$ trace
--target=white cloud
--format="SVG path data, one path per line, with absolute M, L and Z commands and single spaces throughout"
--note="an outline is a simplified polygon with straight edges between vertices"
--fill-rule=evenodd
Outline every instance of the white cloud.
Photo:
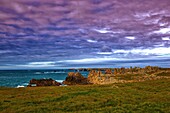
M 130 40 L 134 40 L 136 38 L 132 36 L 126 36 L 125 38 Z
M 151 13 L 150 12 L 147 12 L 143 13 L 137 13 L 133 16 L 140 20 L 142 20 L 151 16 Z
M 168 22 L 164 23 L 159 23 L 159 26 L 163 27 L 164 26 L 168 25 Z
M 170 52 L 166 52 L 166 51 L 170 51 L 170 48 L 164 49 L 166 48 L 162 49 L 164 48 L 157 48 L 159 49 L 148 50 L 150 49 L 146 49 L 142 50 L 140 49 L 125 51 L 127 50 L 118 50 L 113 53 L 124 53 L 126 54 L 130 53 L 142 55 L 144 55 L 155 54 L 153 53 L 161 55 L 159 56 L 154 57 L 156 56 L 152 57 L 154 56 L 152 56 L 144 58 L 145 57 L 140 57 L 133 59 L 135 58 L 124 58 L 127 56 L 122 57 L 118 57 L 116 58 L 112 56 L 106 57 L 102 57 L 88 58 L 80 59 L 68 60 L 64 60 L 58 61 L 58 63 L 65 64 L 90 64 L 88 65 L 93 64 L 95 64 L 107 62 L 122 61 L 127 61 L 142 60 L 146 60 L 159 59 L 160 57 L 162 58 L 166 58 L 170 56 Z M 158 54 L 157 52 L 158 50 Z
M 169 41 L 170 39 L 170 37 L 162 37 L 162 40 L 167 41 Z
M 151 10 L 147 12 L 141 12 L 143 13 L 139 12 L 136 12 L 134 16 L 135 17 L 140 20 L 144 20 L 144 19 L 152 17 L 150 16 L 159 15 L 165 15 L 166 11 L 165 10 L 155 11 Z
M 96 43 L 98 41 L 89 39 L 88 38 L 87 42 L 94 43 Z
M 152 32 L 154 33 L 159 34 L 169 34 L 170 32 L 170 27 L 166 28 L 160 28 L 160 30 L 156 31 Z
M 117 58 L 106 57 L 102 58 L 104 57 L 100 58 L 102 57 L 97 57 L 95 58 L 89 58 L 81 59 L 71 60 L 67 60 L 59 61 L 57 62 L 64 63 L 69 63 L 80 64 L 78 63 L 83 64 L 97 63 L 108 61 L 110 61 L 121 60 Z
M 116 29 L 112 31 L 112 30 L 109 29 L 111 28 L 104 28 L 100 29 L 92 29 L 92 30 L 102 34 L 110 33 L 115 34 L 125 33 L 125 31 L 121 29 Z
M 165 15 L 167 11 L 165 10 L 162 10 L 158 11 L 152 11 L 151 15 Z
M 116 50 L 112 53 L 129 53 L 129 50 Z
M 158 24 L 160 20 L 160 18 L 156 18 L 158 19 L 149 19 L 144 21 L 144 24 L 147 25 L 154 24 Z
M 147 55 L 154 55 L 163 56 L 169 54 L 170 54 L 170 47 L 166 48 L 167 47 L 157 47 L 159 48 L 145 49 L 139 49 L 125 50 L 115 50 L 114 53 L 116 54 L 120 53 L 127 54 L 131 53 L 132 54 Z
M 103 55 L 110 55 L 114 53 L 112 52 L 99 52 L 96 54 Z
M 53 67 L 56 66 L 55 63 L 56 62 L 29 62 L 31 63 L 21 65 L 17 65 L 17 66 L 22 67 L 37 68 L 49 67 Z
M 92 29 L 95 31 L 103 34 L 107 33 L 111 33 L 113 32 L 105 28 L 102 29 Z
M 55 62 L 31 62 L 27 64 L 31 65 L 48 65 L 55 64 Z
M 163 42 L 162 44 L 154 45 L 156 47 L 163 47 L 164 46 Z

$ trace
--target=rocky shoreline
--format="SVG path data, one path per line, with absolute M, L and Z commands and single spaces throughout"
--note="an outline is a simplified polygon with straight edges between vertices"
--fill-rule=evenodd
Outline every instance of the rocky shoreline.
M 88 71 L 89 71 L 88 77 L 86 78 L 79 72 L 69 72 L 68 75 L 62 83 L 56 81 L 50 78 L 51 79 L 34 79 L 30 80 L 28 87 L 39 86 L 52 86 L 71 85 L 79 85 L 98 84 L 104 84 L 119 83 L 136 82 L 140 82 L 148 80 L 155 80 L 165 78 L 170 78 L 170 69 L 168 68 L 161 68 L 154 66 L 147 66 L 143 68 L 137 67 L 131 68 L 133 67 L 127 68 L 111 68 L 93 69 L 81 69 L 77 71 L 83 70 Z

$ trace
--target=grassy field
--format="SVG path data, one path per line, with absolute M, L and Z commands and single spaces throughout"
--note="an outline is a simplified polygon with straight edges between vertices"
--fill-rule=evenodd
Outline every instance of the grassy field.
M 127 112 L 132 113 L 170 113 L 170 79 L 161 79 L 163 80 L 145 81 L 145 82 L 117 84 L 103 85 L 98 85 L 76 86 L 50 87 L 42 87 L 20 88 L 0 88 L 0 113 L 22 113 L 24 112 L 29 113 L 44 113 L 49 112 L 53 113 L 54 112 L 58 113 L 67 112 L 80 112 L 85 113 L 92 112 L 96 113 L 101 112 L 123 113 Z

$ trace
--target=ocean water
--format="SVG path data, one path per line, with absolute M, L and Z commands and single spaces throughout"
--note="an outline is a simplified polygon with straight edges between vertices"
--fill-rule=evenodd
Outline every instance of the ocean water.
M 27 86 L 30 80 L 34 78 L 34 79 L 51 78 L 59 82 L 60 82 L 64 81 L 67 76 L 68 72 L 74 72 L 77 70 L 68 70 L 65 69 L 61 70 L 0 70 L 0 86 L 3 87 L 12 87 Z M 81 74 L 86 77 L 88 76 L 88 72 L 86 71 L 80 71 Z

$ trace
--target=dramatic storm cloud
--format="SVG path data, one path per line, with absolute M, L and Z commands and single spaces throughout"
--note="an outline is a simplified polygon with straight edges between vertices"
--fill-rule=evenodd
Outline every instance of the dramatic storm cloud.
M 110 67 L 133 66 L 158 65 L 158 66 L 169 67 L 170 61 L 170 0 L 11 0 L 1 0 L 0 3 L 0 69 L 15 69 L 38 68 L 60 68 L 83 67 Z

